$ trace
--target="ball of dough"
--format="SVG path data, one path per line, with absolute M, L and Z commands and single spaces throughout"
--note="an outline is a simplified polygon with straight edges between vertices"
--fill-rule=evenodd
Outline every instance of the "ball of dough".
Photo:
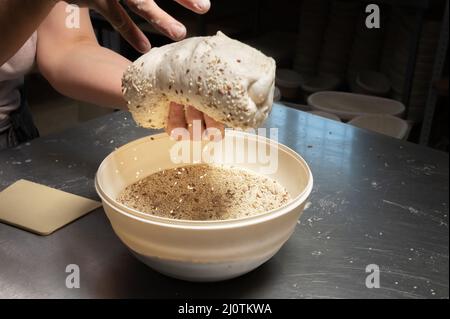
M 191 105 L 218 121 L 235 128 L 259 127 L 267 117 L 271 109 L 273 100 L 276 64 L 274 60 L 255 49 L 238 41 L 231 39 L 219 31 L 216 36 L 206 37 L 195 37 L 150 50 L 131 65 L 124 74 L 122 82 L 123 86 L 123 93 L 135 121 L 141 126 L 148 128 L 162 128 L 166 126 L 170 101 L 185 105 Z

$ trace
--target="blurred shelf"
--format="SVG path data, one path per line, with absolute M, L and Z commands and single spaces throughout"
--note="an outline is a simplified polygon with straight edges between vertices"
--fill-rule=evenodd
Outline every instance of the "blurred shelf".
M 438 95 L 438 91 L 434 87 L 434 83 L 438 81 L 442 76 L 443 71 L 447 57 L 448 50 L 449 34 L 449 1 L 447 0 L 442 23 L 441 28 L 439 44 L 435 54 L 433 73 L 430 84 L 423 122 L 420 135 L 420 144 L 424 145 L 428 145 L 430 139 Z

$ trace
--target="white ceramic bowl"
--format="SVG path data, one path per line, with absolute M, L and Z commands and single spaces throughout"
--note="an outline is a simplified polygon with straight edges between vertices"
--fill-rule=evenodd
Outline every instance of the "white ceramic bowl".
M 168 169 L 184 165 L 174 163 L 169 151 L 176 144 L 165 133 L 139 139 L 121 147 L 105 158 L 98 170 L 96 177 L 96 189 L 102 201 L 104 209 L 116 234 L 122 241 L 139 259 L 152 268 L 162 273 L 176 278 L 193 281 L 215 281 L 228 279 L 242 275 L 258 267 L 274 255 L 290 237 L 294 230 L 313 185 L 312 174 L 305 161 L 291 149 L 268 139 L 242 132 L 228 131 L 221 144 L 231 142 L 244 143 L 243 158 L 248 160 L 235 160 L 231 162 L 234 166 L 241 167 L 261 173 L 262 165 L 250 159 L 257 152 L 248 145 L 254 145 L 278 152 L 278 170 L 264 175 L 275 179 L 285 186 L 293 200 L 278 209 L 255 216 L 240 219 L 219 221 L 193 221 L 168 219 L 138 212 L 119 203 L 115 200 L 124 187 L 161 169 Z M 214 163 L 224 163 L 224 159 L 213 153 Z M 192 142 L 182 142 L 192 146 Z
M 330 113 L 335 114 L 343 120 L 350 120 L 357 116 L 372 114 L 388 114 L 398 116 L 404 112 L 405 108 L 401 102 L 395 100 L 359 94 L 341 92 L 327 91 L 314 93 L 308 97 L 308 103 L 313 109 Z
M 407 139 L 407 134 L 409 130 L 409 126 L 407 121 L 394 116 L 383 114 L 376 115 L 366 115 L 357 117 L 350 121 L 348 123 L 357 127 L 362 128 L 393 137 L 399 139 Z

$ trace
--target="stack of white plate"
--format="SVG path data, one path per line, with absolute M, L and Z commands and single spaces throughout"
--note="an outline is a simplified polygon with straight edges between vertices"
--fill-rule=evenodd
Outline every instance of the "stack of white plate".
M 278 68 L 276 71 L 276 85 L 279 89 L 282 98 L 290 100 L 296 100 L 299 96 L 301 84 L 303 83 L 303 77 L 299 73 L 295 71 L 290 69 L 286 69 Z
M 384 28 L 378 28 L 368 29 L 365 24 L 366 14 L 360 14 L 357 24 L 355 37 L 351 51 L 349 64 L 347 72 L 347 79 L 350 84 L 354 84 L 358 73 L 366 71 L 373 71 L 378 70 L 380 61 L 380 54 L 383 47 L 384 33 L 383 35 Z M 384 22 L 381 22 L 383 26 Z
M 381 72 L 388 76 L 392 85 L 392 97 L 398 100 L 402 99 L 408 60 L 411 53 L 410 48 L 414 30 L 414 16 L 398 10 L 393 10 L 388 24 L 386 38 L 381 64 Z
M 381 71 L 389 77 L 392 87 L 392 98 L 399 100 L 403 98 L 406 79 L 406 74 L 409 58 L 411 54 L 411 42 L 414 32 L 415 17 L 405 12 L 397 11 L 393 11 L 388 28 L 381 64 Z M 408 119 L 418 123 L 422 120 L 432 73 L 435 52 L 438 44 L 440 27 L 438 22 L 430 21 L 425 21 L 421 32 L 411 91 L 408 115 Z
M 408 119 L 418 122 L 422 120 L 428 94 L 431 83 L 435 53 L 438 45 L 440 30 L 440 23 L 432 21 L 427 21 L 423 26 L 418 51 L 410 97 L 409 104 Z
M 358 13 L 361 8 L 360 2 L 350 2 L 338 0 L 332 2 L 330 13 L 330 17 L 325 35 L 324 42 L 322 47 L 319 65 L 319 73 L 326 74 L 333 74 L 342 78 L 346 77 L 347 66 L 349 61 L 350 50 L 352 46 L 358 14 Z
M 312 76 L 304 77 L 301 86 L 303 96 L 306 100 L 311 94 L 322 91 L 333 91 L 337 90 L 341 83 L 341 81 L 339 77 L 332 74 L 319 74 Z
M 372 95 L 384 97 L 388 95 L 390 91 L 391 87 L 390 81 L 387 76 L 382 73 L 375 71 L 359 71 L 356 75 L 355 80 L 350 82 L 352 92 L 356 93 Z
M 387 29 L 381 62 L 381 71 L 387 75 L 392 68 L 403 68 L 405 71 L 410 53 L 410 46 L 414 33 L 416 21 L 415 16 L 408 12 L 394 8 L 389 18 L 387 25 Z
M 301 3 L 301 8 L 299 24 L 299 31 L 296 48 L 296 53 L 293 66 L 296 71 L 302 74 L 307 75 L 315 74 L 317 70 L 317 64 L 327 23 L 329 10 L 329 1 L 305 0 Z

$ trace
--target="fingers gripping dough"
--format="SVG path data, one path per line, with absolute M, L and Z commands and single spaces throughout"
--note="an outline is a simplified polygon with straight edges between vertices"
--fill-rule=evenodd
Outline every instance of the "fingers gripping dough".
M 275 61 L 257 50 L 238 41 L 230 39 L 219 31 L 215 36 L 190 38 L 176 43 L 153 49 L 134 62 L 123 75 L 123 93 L 133 117 L 138 124 L 147 128 L 165 128 L 171 101 L 185 105 L 191 105 L 218 121 L 231 127 L 240 128 L 257 127 L 261 125 L 267 117 L 272 107 L 275 75 Z

